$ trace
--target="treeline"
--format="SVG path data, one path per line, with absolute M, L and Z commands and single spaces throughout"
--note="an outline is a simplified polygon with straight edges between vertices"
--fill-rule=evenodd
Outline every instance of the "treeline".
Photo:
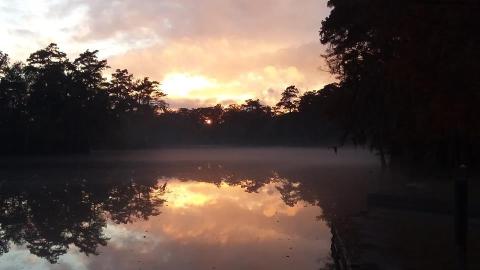
M 480 134 L 480 78 L 478 74 L 480 67 L 480 35 L 475 33 L 479 25 L 477 15 L 480 10 L 479 1 L 433 1 L 427 0 L 407 1 L 385 0 L 363 0 L 359 1 L 328 0 L 331 13 L 322 23 L 320 34 L 321 42 L 330 46 L 325 56 L 332 72 L 338 75 L 339 85 L 334 95 L 341 96 L 335 117 L 350 139 L 359 144 L 367 145 L 378 152 L 384 165 L 404 165 L 417 168 L 457 168 L 462 164 L 472 167 L 479 166 Z
M 284 95 L 293 89 L 296 94 L 283 101 L 281 101 L 274 107 L 264 105 L 258 100 L 250 99 L 239 105 L 233 104 L 225 108 L 220 105 L 209 107 L 189 109 L 184 108 L 159 115 L 158 128 L 159 142 L 169 144 L 217 144 L 240 145 L 331 145 L 337 143 L 339 131 L 323 114 L 321 103 L 322 99 L 321 91 L 312 91 L 298 97 L 298 91 L 293 85 L 284 90 Z
M 64 53 L 59 50 L 56 44 L 51 44 L 45 48 L 31 54 L 26 63 L 16 62 L 11 65 L 7 54 L 0 53 L 0 139 L 2 143 L 1 153 L 44 153 L 67 152 L 86 152 L 93 146 L 119 145 L 128 141 L 130 136 L 142 127 L 146 127 L 155 119 L 157 111 L 166 110 L 166 104 L 161 98 L 166 95 L 159 90 L 158 83 L 147 78 L 136 80 L 125 70 L 116 70 L 107 81 L 103 72 L 108 68 L 106 60 L 98 60 L 97 51 L 86 51 L 73 61 L 69 60 Z
M 170 110 L 164 99 L 165 95 L 160 89 L 159 83 L 148 78 L 136 79 L 126 70 L 117 70 L 107 79 L 105 71 L 109 68 L 106 61 L 97 58 L 98 51 L 86 51 L 72 61 L 55 44 L 51 44 L 44 49 L 32 53 L 25 63 L 19 62 L 12 63 L 7 55 L 0 52 L 0 138 L 2 145 L 0 152 L 4 154 L 57 153 L 68 153 L 87 152 L 93 149 L 110 149 L 155 147 L 168 145 L 201 144 L 236 144 L 240 145 L 279 144 L 303 145 L 308 144 L 324 144 L 333 140 L 336 136 L 336 129 L 323 114 L 325 108 L 321 104 L 325 99 L 324 91 L 315 91 L 299 96 L 299 91 L 293 86 L 286 88 L 277 106 L 272 107 L 261 104 L 259 100 L 247 100 L 244 104 L 225 107 L 219 105 L 205 108 Z M 336 86 L 330 85 L 326 90 Z

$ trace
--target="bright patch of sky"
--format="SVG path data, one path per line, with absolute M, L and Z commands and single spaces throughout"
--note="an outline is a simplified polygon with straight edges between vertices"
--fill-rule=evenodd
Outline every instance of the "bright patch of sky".
M 147 76 L 161 82 L 173 107 L 214 105 L 218 103 L 241 102 L 248 98 L 258 98 L 271 105 L 276 103 L 282 90 L 291 85 L 295 85 L 303 91 L 318 89 L 335 79 L 327 72 L 321 55 L 325 49 L 319 42 L 318 30 L 329 11 L 324 0 L 262 0 L 258 1 L 244 0 L 134 0 L 112 1 L 88 0 L 0 0 L 0 36 L 0 50 L 9 54 L 13 60 L 25 61 L 29 54 L 54 42 L 73 59 L 87 49 L 100 51 L 99 56 L 107 59 L 112 68 L 126 68 L 137 76 Z

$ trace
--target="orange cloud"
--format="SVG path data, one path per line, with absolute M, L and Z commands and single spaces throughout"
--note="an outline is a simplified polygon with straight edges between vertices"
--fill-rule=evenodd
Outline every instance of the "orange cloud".
M 133 73 L 155 78 L 161 81 L 163 90 L 168 94 L 170 99 L 183 98 L 188 108 L 188 100 L 200 100 L 204 103 L 216 104 L 231 101 L 241 102 L 249 98 L 258 98 L 270 105 L 275 104 L 279 97 L 282 90 L 293 84 L 305 91 L 320 88 L 334 79 L 329 74 L 318 69 L 323 64 L 321 56 L 322 48 L 318 43 L 309 43 L 291 47 L 285 47 L 281 44 L 243 40 L 214 39 L 202 40 L 183 39 L 164 45 L 159 45 L 143 49 L 134 50 L 112 58 L 110 62 L 113 67 L 127 66 Z
M 26 0 L 21 4 L 32 8 L 27 10 L 18 4 L 0 4 L 1 35 L 9 37 L 1 48 L 11 53 L 14 59 L 23 60 L 32 52 L 54 41 L 72 57 L 87 49 L 99 49 L 101 57 L 107 57 L 112 68 L 127 68 L 138 76 L 148 76 L 163 83 L 172 107 L 212 105 L 216 103 L 240 102 L 247 98 L 258 98 L 271 105 L 277 101 L 282 90 L 293 83 L 303 90 L 317 89 L 335 79 L 318 68 L 324 65 L 321 56 L 325 49 L 319 44 L 318 32 L 322 20 L 329 12 L 325 1 L 311 0 L 263 0 L 259 1 L 243 0 L 134 0 L 112 1 L 86 0 Z

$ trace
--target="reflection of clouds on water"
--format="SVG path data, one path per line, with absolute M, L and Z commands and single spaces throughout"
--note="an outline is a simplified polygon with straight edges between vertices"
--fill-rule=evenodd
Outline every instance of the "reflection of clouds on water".
M 109 248 L 123 249 L 126 248 L 133 249 L 137 252 L 143 253 L 150 252 L 156 248 L 160 243 L 165 242 L 164 236 L 160 235 L 153 235 L 146 232 L 145 231 L 131 230 L 124 226 L 113 224 L 112 223 L 107 226 L 105 230 L 105 234 L 110 237 L 111 241 L 110 240 L 108 244 Z
M 245 192 L 242 180 L 241 185 L 233 186 L 223 182 L 218 186 L 203 182 L 185 182 L 176 181 L 168 183 L 167 189 L 164 198 L 170 208 L 189 208 L 207 206 L 214 207 L 214 205 L 224 204 L 234 202 L 233 207 L 255 211 L 262 210 L 266 216 L 272 216 L 276 213 L 294 216 L 298 210 L 302 208 L 301 206 L 288 207 L 281 199 L 278 195 L 278 187 L 282 186 L 277 183 L 263 184 L 254 194 Z
M 1 269 L 135 269 L 139 267 L 171 269 L 193 269 L 211 269 L 213 264 L 218 269 L 223 268 L 236 269 L 231 267 L 234 263 L 240 269 L 263 269 L 273 267 L 277 269 L 290 269 L 294 260 L 297 267 L 310 268 L 320 266 L 319 256 L 325 257 L 329 253 L 330 235 L 328 227 L 322 222 L 315 222 L 315 217 L 321 213 L 321 209 L 311 205 L 305 207 L 305 203 L 297 202 L 292 206 L 286 205 L 280 191 L 287 182 L 280 180 L 260 182 L 253 180 L 241 180 L 229 184 L 222 182 L 214 184 L 206 182 L 181 180 L 174 178 L 161 178 L 149 191 L 151 200 L 166 200 L 164 206 L 159 209 L 162 214 L 150 216 L 147 220 L 139 219 L 132 223 L 114 222 L 108 221 L 102 235 L 109 240 L 107 246 L 99 248 L 99 256 L 84 256 L 75 245 L 70 245 L 67 253 L 61 256 L 57 264 L 51 264 L 44 259 L 31 254 L 25 247 L 13 246 L 10 252 L 0 257 Z M 133 197 L 127 196 L 135 209 L 137 201 L 131 199 L 147 196 L 138 194 Z M 72 236 L 70 232 L 63 236 Z M 122 212 L 127 208 L 120 208 Z
M 129 164 L 124 168 L 85 170 L 79 175 L 73 170 L 58 171 L 48 170 L 49 173 L 40 173 L 37 182 L 25 181 L 7 181 L 0 192 L 5 198 L 0 206 L 7 211 L 2 214 L 9 227 L 6 239 L 15 235 L 17 228 L 31 230 L 13 217 L 17 210 L 28 217 L 29 212 L 23 212 L 22 200 L 35 208 L 35 231 L 39 233 L 38 238 L 47 240 L 44 246 L 42 241 L 37 247 L 56 248 L 47 244 L 60 236 L 68 241 L 67 254 L 59 253 L 59 264 L 50 264 L 42 254 L 32 255 L 26 246 L 21 247 L 13 245 L 11 250 L 0 257 L 0 270 L 6 265 L 26 266 L 35 265 L 36 269 L 209 269 L 215 268 L 242 269 L 318 269 L 328 256 L 330 249 L 330 231 L 324 220 L 316 221 L 316 216 L 324 216 L 326 223 L 350 208 L 350 204 L 339 204 L 332 194 L 345 194 L 344 198 L 353 198 L 344 192 L 337 192 L 336 188 L 352 190 L 351 185 L 352 175 L 356 169 L 350 167 L 348 175 L 339 165 L 312 170 L 307 168 L 303 159 L 301 167 L 291 165 L 272 163 L 258 164 L 256 160 L 251 163 L 221 162 L 205 162 L 201 161 L 135 166 Z M 75 245 L 82 245 L 94 251 L 98 248 L 99 256 L 86 256 Z M 16 207 L 11 207 L 10 200 L 19 202 Z M 38 193 L 39 183 L 44 192 Z M 107 246 L 101 243 L 105 237 Z M 49 226 L 43 231 L 42 224 Z M 73 179 L 87 179 L 79 182 Z M 14 177 L 20 173 L 15 170 Z
M 59 259 L 59 264 L 51 264 L 47 261 L 30 253 L 28 250 L 20 246 L 12 248 L 9 253 L 3 254 L 0 258 L 0 269 L 5 270 L 44 270 L 87 270 L 88 268 L 89 258 L 81 254 L 77 249 L 73 248 L 66 254 Z
M 233 242 L 245 242 L 252 241 L 252 238 L 264 240 L 281 238 L 288 236 L 276 222 L 284 216 L 293 217 L 301 210 L 305 210 L 303 206 L 288 207 L 283 202 L 278 193 L 271 193 L 275 188 L 275 184 L 268 184 L 259 189 L 258 193 L 246 193 L 241 186 L 230 186 L 223 182 L 219 187 L 211 184 L 199 182 L 169 182 L 166 198 L 170 207 L 166 207 L 161 218 L 164 222 L 162 228 L 163 232 L 175 239 L 209 242 L 218 242 L 222 243 Z M 206 203 L 200 203 L 196 198 L 200 198 Z M 176 200 L 181 200 L 180 207 Z M 188 203 L 190 198 L 192 202 Z
M 117 266 L 123 268 L 134 267 L 134 263 L 167 269 L 192 269 L 191 265 L 195 265 L 194 269 L 211 269 L 213 264 L 218 270 L 225 266 L 229 269 L 264 269 L 273 266 L 277 269 L 288 269 L 292 266 L 285 256 L 295 257 L 296 266 L 314 269 L 322 264 L 315 259 L 328 254 L 330 246 L 330 235 L 328 227 L 323 223 L 313 221 L 321 211 L 318 207 L 310 206 L 306 207 L 301 202 L 292 207 L 285 205 L 277 189 L 278 183 L 268 183 L 253 193 L 248 193 L 240 186 L 231 186 L 223 182 L 218 186 L 210 183 L 169 179 L 165 194 L 166 204 L 160 216 L 153 217 L 149 220 L 124 225 L 110 224 L 106 231 L 111 238 L 108 247 L 102 249 L 102 256 L 93 258 L 92 266 L 99 266 L 102 262 L 115 260 Z M 234 262 L 239 268 L 231 268 Z M 239 256 L 243 258 L 244 262 L 239 262 Z

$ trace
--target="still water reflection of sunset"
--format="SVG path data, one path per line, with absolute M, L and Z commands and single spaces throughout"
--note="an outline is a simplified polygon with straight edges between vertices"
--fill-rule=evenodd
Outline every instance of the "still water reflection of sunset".
M 108 246 L 101 251 L 103 255 L 90 262 L 99 266 L 107 260 L 116 261 L 120 267 L 128 268 L 143 264 L 145 268 L 180 269 L 204 269 L 273 269 L 290 269 L 294 265 L 300 269 L 317 269 L 329 254 L 330 244 L 330 231 L 326 224 L 315 219 L 321 214 L 321 209 L 301 202 L 289 207 L 282 200 L 277 187 L 281 183 L 270 183 L 260 188 L 258 192 L 248 193 L 240 186 L 230 186 L 224 182 L 219 185 L 203 182 L 160 179 L 168 183 L 163 199 L 167 199 L 161 214 L 148 220 L 126 225 L 108 224 L 107 233 L 111 240 Z
M 332 228 L 348 232 L 349 216 L 355 215 L 362 207 L 374 163 L 370 156 L 354 150 L 336 155 L 327 150 L 293 149 L 207 149 L 193 150 L 184 149 L 153 151 L 99 153 L 88 157 L 73 157 L 65 159 L 46 158 L 21 163 L 22 169 L 11 167 L 0 172 L 0 269 L 173 269 L 331 269 Z
M 22 265 L 29 269 L 293 269 L 317 269 L 323 265 L 330 253 L 330 229 L 324 222 L 317 219 L 322 213 L 321 209 L 301 200 L 290 206 L 285 203 L 279 190 L 285 183 L 281 181 L 274 181 L 267 183 L 254 191 L 248 192 L 246 188 L 252 181 L 244 180 L 235 185 L 224 182 L 214 183 L 173 178 L 161 178 L 151 192 L 151 198 L 165 200 L 158 215 L 126 224 L 108 221 L 103 233 L 109 240 L 106 246 L 99 247 L 99 256 L 86 256 L 72 244 L 67 254 L 61 256 L 57 264 L 50 264 L 45 260 L 29 253 L 24 246 L 14 246 L 10 252 L 1 257 L 3 266 L 14 265 Z

